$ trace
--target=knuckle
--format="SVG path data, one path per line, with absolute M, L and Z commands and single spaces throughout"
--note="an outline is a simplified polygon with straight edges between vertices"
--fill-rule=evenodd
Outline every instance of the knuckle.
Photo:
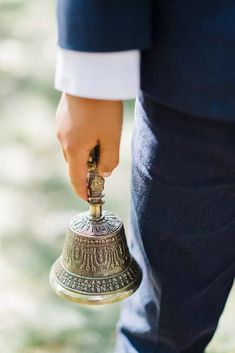
M 71 186 L 72 184 L 73 189 L 78 196 L 84 199 L 86 199 L 87 194 L 85 186 L 83 184 L 72 178 L 70 178 Z
M 77 145 L 75 141 L 71 139 L 68 139 L 64 144 L 64 148 L 68 154 L 73 154 L 75 153 L 77 149 Z
M 57 128 L 56 132 L 56 136 L 59 141 L 63 140 L 62 139 L 62 134 L 59 128 L 58 130 Z
M 75 189 L 79 190 L 80 186 L 80 184 L 74 176 L 69 176 L 71 184 L 72 184 Z

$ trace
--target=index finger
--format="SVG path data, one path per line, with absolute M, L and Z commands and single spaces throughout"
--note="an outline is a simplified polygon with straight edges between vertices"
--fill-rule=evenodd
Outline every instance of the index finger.
M 88 167 L 87 163 L 89 158 L 90 151 L 86 150 L 78 151 L 74 154 L 67 156 L 68 157 L 67 162 L 68 160 L 68 173 L 71 183 L 76 194 L 84 200 L 87 201 L 87 179 Z

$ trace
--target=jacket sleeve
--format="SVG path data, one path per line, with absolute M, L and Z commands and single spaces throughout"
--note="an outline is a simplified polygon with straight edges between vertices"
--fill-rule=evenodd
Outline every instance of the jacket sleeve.
M 91 52 L 103 52 L 118 51 L 136 49 L 142 50 L 151 46 L 151 21 L 150 0 L 58 0 L 57 6 L 58 26 L 58 44 L 61 48 L 80 51 Z

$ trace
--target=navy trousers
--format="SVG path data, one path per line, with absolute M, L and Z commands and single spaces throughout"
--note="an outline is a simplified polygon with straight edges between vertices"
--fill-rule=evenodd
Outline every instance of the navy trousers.
M 221 121 L 214 121 L 188 115 L 165 106 L 158 103 L 142 92 L 136 101 L 135 116 L 135 123 L 132 141 L 131 217 L 129 244 L 132 252 L 141 266 L 143 273 L 143 281 L 137 292 L 122 303 L 121 315 L 118 323 L 115 353 L 202 353 L 213 336 L 233 282 L 235 267 L 235 124 Z

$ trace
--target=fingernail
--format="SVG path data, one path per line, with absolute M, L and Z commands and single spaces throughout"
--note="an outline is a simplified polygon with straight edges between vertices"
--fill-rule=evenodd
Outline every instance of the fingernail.
M 101 175 L 105 178 L 111 176 L 112 172 L 105 172 Z

